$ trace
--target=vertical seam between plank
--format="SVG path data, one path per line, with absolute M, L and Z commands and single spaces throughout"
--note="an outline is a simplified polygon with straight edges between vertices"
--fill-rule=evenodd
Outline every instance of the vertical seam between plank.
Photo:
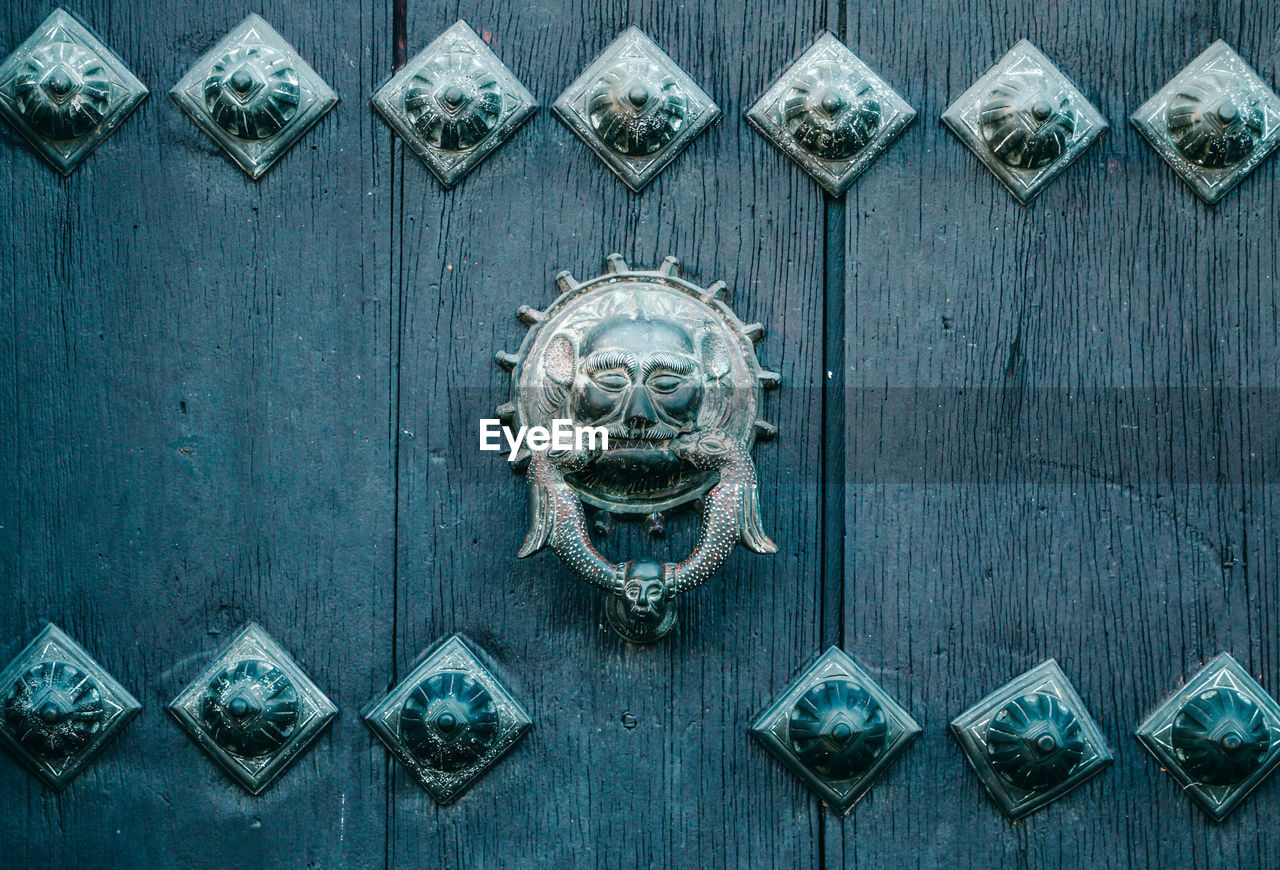
M 391 204 L 389 216 L 392 264 L 391 271 L 392 296 L 388 309 L 392 372 L 391 414 L 393 422 L 393 508 L 392 587 L 391 678 L 389 686 L 398 681 L 399 588 L 401 441 L 401 382 L 405 309 L 404 274 L 404 239 L 403 216 L 404 190 L 403 151 L 397 149 L 395 133 L 389 131 L 390 175 Z M 392 46 L 393 72 L 401 69 L 407 58 L 407 0 L 392 0 Z M 391 869 L 395 826 L 394 785 L 396 772 L 394 758 L 388 753 L 386 757 L 385 834 L 384 863 L 387 870 Z
M 823 280 L 821 397 L 820 470 L 821 554 L 820 580 L 821 608 L 821 646 L 845 645 L 845 507 L 844 503 L 845 455 L 845 256 L 847 211 L 844 198 L 823 194 Z M 828 866 L 827 834 L 828 826 L 824 808 L 818 803 L 818 864 L 825 870 Z M 847 42 L 847 0 L 838 0 L 836 30 L 842 42 Z M 834 622 L 827 615 L 834 608 L 836 615 Z
M 821 434 L 822 589 L 824 613 L 830 613 L 829 608 L 835 608 L 836 619 L 823 618 L 824 644 L 845 644 L 844 580 L 845 566 L 844 454 L 845 442 L 845 314 L 844 307 L 846 206 L 841 199 L 824 195 L 824 290 L 822 356 L 822 418 L 824 430 Z

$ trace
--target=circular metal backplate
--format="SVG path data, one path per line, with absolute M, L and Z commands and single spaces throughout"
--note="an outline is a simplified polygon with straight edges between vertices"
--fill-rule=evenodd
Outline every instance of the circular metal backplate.
M 568 419 L 579 425 L 607 425 L 610 449 L 581 471 L 565 477 L 582 501 L 619 514 L 645 514 L 665 510 L 700 497 L 715 481 L 715 472 L 701 471 L 678 459 L 669 449 L 670 440 L 681 431 L 718 428 L 750 448 L 762 405 L 762 372 L 747 328 L 716 295 L 672 273 L 616 270 L 579 284 L 571 283 L 526 335 L 513 370 L 515 420 L 518 425 L 551 427 L 554 419 Z M 583 395 L 590 387 L 585 369 L 592 360 L 606 363 L 619 356 L 628 358 L 618 361 L 640 371 L 625 373 L 620 389 L 631 396 L 646 387 L 644 371 L 669 357 L 692 367 L 684 374 L 699 397 L 679 414 L 656 413 L 653 425 L 630 426 L 620 403 L 607 414 Z M 661 395 L 652 395 L 655 405 L 664 401 Z

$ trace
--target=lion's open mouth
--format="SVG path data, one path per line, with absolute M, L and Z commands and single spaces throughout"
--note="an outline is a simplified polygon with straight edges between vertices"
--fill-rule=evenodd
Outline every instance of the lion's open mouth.
M 622 497 L 640 500 L 662 498 L 688 485 L 691 475 L 702 474 L 696 468 L 680 458 L 670 448 L 670 441 L 615 441 L 611 439 L 608 451 L 601 454 L 585 467 L 566 475 L 566 480 L 580 491 L 584 490 L 608 498 Z
M 610 435 L 608 453 L 623 450 L 664 450 L 668 448 L 668 443 L 674 436 L 663 438 L 627 438 Z

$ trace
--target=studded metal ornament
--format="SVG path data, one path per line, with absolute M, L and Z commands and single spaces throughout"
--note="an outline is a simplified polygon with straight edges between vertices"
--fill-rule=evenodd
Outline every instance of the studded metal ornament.
M 1062 72 L 1029 41 L 1021 40 L 946 110 L 941 119 L 958 136 L 1023 205 L 1031 202 L 1043 189 L 1089 147 L 1108 127 L 1107 122 Z
M 629 26 L 557 99 L 552 110 L 634 191 L 640 191 L 721 113 L 708 95 L 640 29 Z
M 1190 185 L 1200 198 L 1211 205 L 1237 185 L 1280 144 L 1280 99 L 1227 43 L 1219 40 L 1193 61 L 1132 115 L 1131 121 L 1165 161 Z
M 1280 764 L 1280 706 L 1231 655 L 1222 652 L 1189 680 L 1185 686 L 1161 704 L 1136 731 L 1136 736 L 1188 793 L 1215 819 L 1221 821 Z
M 755 469 L 749 451 L 757 434 L 775 431 L 762 417 L 762 387 L 777 385 L 780 376 L 761 369 L 752 345 L 764 335 L 760 324 L 743 324 L 721 300 L 725 287 L 721 281 L 705 289 L 678 277 L 678 260 L 669 256 L 656 271 L 631 270 L 619 254 L 612 254 L 605 274 L 579 284 L 567 271 L 556 277 L 561 294 L 545 312 L 522 306 L 517 315 L 531 327 L 518 354 L 498 353 L 497 362 L 513 371 L 513 400 L 498 409 L 499 416 L 520 426 L 553 428 L 555 419 L 586 427 L 602 427 L 609 433 L 607 450 L 596 438 L 568 452 L 526 451 L 517 460 L 528 460 L 530 528 L 519 555 L 525 558 L 549 545 L 579 578 L 609 593 L 605 615 L 625 639 L 642 643 L 663 637 L 676 623 L 676 596 L 704 582 L 717 571 L 739 540 L 759 554 L 777 551 L 761 524 Z M 602 557 L 589 538 L 581 501 L 616 514 L 648 516 L 695 500 L 704 496 L 701 537 L 690 556 L 678 564 L 642 559 L 613 563 Z
M 261 627 L 251 623 L 243 627 L 215 659 L 182 692 L 167 708 L 195 741 L 238 782 L 253 795 L 262 792 L 320 734 L 337 713 L 337 708 L 311 681 L 287 653 Z
M 1061 797 L 1109 765 L 1114 759 L 1098 726 L 1056 662 L 1050 659 L 1001 687 L 952 721 L 950 726 L 972 766 L 997 804 L 1012 819 L 1020 818 Z
M 1079 718 L 1050 693 L 1036 692 L 1014 698 L 1000 708 L 988 726 L 985 734 L 987 759 L 1000 776 L 1020 789 L 1031 790 L 1051 788 L 1065 782 L 1084 756 L 1085 743 Z
M 802 673 L 774 704 L 752 725 L 752 733 L 830 807 L 845 814 L 921 732 L 919 725 L 852 658 L 834 646 Z
M 140 709 L 140 703 L 100 666 L 82 647 L 51 623 L 0 673 L 0 742 L 52 789 L 60 789 L 85 768 L 104 746 Z
M 58 8 L 0 66 L 0 112 L 54 168 L 66 176 L 119 125 L 149 92 L 114 53 L 68 13 Z
M 826 32 L 785 72 L 747 113 L 747 121 L 834 195 L 840 196 L 897 138 L 917 113 L 882 79 L 835 37 Z
M 171 95 L 201 129 L 211 136 L 246 173 L 256 180 L 266 173 L 285 152 L 338 101 L 337 95 L 279 34 L 259 16 L 250 14 L 196 63 L 171 91 Z
M 370 728 L 440 805 L 452 802 L 520 740 L 533 724 L 528 714 L 461 637 L 455 634 L 438 647 L 384 698 L 362 714 Z
M 537 101 L 486 44 L 464 21 L 459 20 L 421 51 L 374 95 L 373 104 L 386 120 L 425 163 L 446 188 L 453 186 L 514 133 L 537 110 Z

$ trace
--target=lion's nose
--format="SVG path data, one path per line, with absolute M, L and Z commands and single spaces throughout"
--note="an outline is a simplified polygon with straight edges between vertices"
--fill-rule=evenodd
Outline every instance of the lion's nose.
M 646 390 L 642 388 L 638 388 L 632 391 L 625 413 L 625 420 L 630 427 L 642 429 L 656 422 L 656 416 L 650 400 Z

